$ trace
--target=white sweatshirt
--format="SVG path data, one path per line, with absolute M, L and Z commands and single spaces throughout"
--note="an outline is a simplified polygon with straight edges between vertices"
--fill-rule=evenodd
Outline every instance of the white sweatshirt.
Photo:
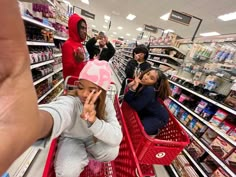
M 84 140 L 92 136 L 94 136 L 104 142 L 112 146 L 118 146 L 122 139 L 122 134 L 121 127 L 117 119 L 115 110 L 112 102 L 110 98 L 106 98 L 105 104 L 106 104 L 105 110 L 106 112 L 105 119 L 101 120 L 97 118 L 95 122 L 91 125 L 86 121 L 79 117 L 83 109 L 83 105 L 78 97 L 66 96 L 61 96 L 55 101 L 48 104 L 40 105 L 38 109 L 46 111 L 52 115 L 54 123 L 52 132 L 50 137 L 45 141 L 45 139 L 36 143 L 36 146 L 45 147 L 45 143 L 61 135 L 62 136 L 80 139 Z

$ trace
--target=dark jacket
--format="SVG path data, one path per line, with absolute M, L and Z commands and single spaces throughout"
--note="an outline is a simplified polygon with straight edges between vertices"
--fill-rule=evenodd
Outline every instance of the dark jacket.
M 88 40 L 86 44 L 86 48 L 90 56 L 90 59 L 93 59 L 96 54 L 97 56 L 100 52 L 99 46 L 95 45 L 97 41 L 95 37 L 94 37 L 89 40 Z M 115 47 L 114 49 L 113 45 L 109 42 L 106 44 L 107 48 L 103 48 L 100 55 L 99 60 L 103 60 L 108 61 L 114 56 L 115 52 Z
M 137 112 L 147 134 L 152 135 L 157 133 L 159 129 L 163 128 L 168 122 L 169 118 L 169 116 L 168 112 L 164 106 L 157 100 L 156 96 L 157 92 L 156 92 L 154 87 L 152 86 L 144 86 L 142 90 L 141 91 L 137 93 L 129 90 L 125 95 L 124 98 L 125 101 Z
M 62 49 L 62 57 L 63 71 L 63 75 L 64 79 L 68 76 L 79 76 L 81 70 L 82 70 L 86 63 L 84 62 L 77 62 L 74 57 L 74 51 L 76 51 L 79 47 L 83 52 L 84 50 L 84 48 L 81 42 L 83 42 L 84 41 L 80 39 L 77 28 L 77 25 L 79 21 L 83 20 L 84 19 L 79 16 L 80 15 L 74 14 L 69 18 L 68 26 L 69 28 L 69 39 L 63 44 Z M 70 80 L 69 84 L 73 84 L 74 83 L 73 80 Z

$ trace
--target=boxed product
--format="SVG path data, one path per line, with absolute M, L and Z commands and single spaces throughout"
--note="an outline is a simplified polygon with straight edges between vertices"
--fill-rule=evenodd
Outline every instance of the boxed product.
M 226 158 L 226 163 L 230 166 L 231 170 L 232 168 L 235 173 L 236 171 L 236 151 L 235 149 L 232 153 L 232 155 L 231 153 L 227 159 Z
M 208 104 L 206 101 L 202 100 L 201 100 L 197 107 L 195 108 L 194 112 L 198 114 L 200 114 L 203 110 L 204 109 L 205 109 Z
M 230 177 L 223 169 L 219 167 L 218 169 L 214 171 L 214 173 L 210 176 L 213 177 Z
M 189 145 L 186 149 L 193 158 L 193 159 L 198 160 L 198 158 L 202 156 L 205 152 L 205 151 L 199 144 L 194 141 L 190 144 Z
M 186 174 L 185 173 L 186 177 L 199 177 L 199 176 L 193 168 L 192 166 L 187 166 L 183 168 L 185 169 L 183 170 L 187 173 Z
M 226 141 L 221 138 L 222 137 L 218 137 L 214 139 L 210 145 L 211 148 L 213 152 L 217 155 L 222 158 L 224 158 L 232 151 L 234 147 Z
M 219 166 L 219 165 L 209 154 L 204 160 L 203 162 L 205 163 L 207 167 L 211 169 L 210 172 L 212 169 L 212 174 Z
M 193 134 L 194 132 L 196 136 L 197 134 L 198 137 L 202 135 L 206 130 L 208 127 L 204 124 L 198 121 L 192 130 Z
M 219 127 L 220 128 L 222 132 L 227 133 L 233 129 L 235 127 L 233 125 L 226 121 L 225 121 L 221 123 Z
M 212 142 L 218 135 L 217 133 L 209 128 L 208 128 L 204 134 L 202 135 L 201 140 L 207 144 L 211 144 Z
M 198 120 L 195 118 L 193 116 L 189 122 L 188 127 L 193 133 L 193 129 L 194 129 L 196 125 Z
M 236 110 L 236 82 L 232 87 L 230 92 L 224 102 L 226 104 Z
M 212 174 L 213 172 L 213 170 L 204 162 L 202 162 L 200 163 L 203 168 L 208 174 Z
M 169 107 L 170 112 L 174 114 L 176 110 L 177 110 L 179 106 L 178 105 L 174 103 L 171 107 L 170 109 Z
M 235 141 L 236 141 L 236 128 L 235 128 L 231 130 L 226 134 L 230 135 L 228 136 Z
M 218 109 L 218 110 L 210 120 L 210 124 L 211 123 L 216 126 L 220 125 L 221 121 L 222 123 L 223 121 L 228 115 L 229 114 L 221 109 Z

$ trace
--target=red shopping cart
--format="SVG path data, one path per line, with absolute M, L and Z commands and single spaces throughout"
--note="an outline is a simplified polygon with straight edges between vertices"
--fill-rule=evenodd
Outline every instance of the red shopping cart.
M 128 132 L 122 112 L 119 103 L 117 95 L 116 86 L 112 83 L 111 86 L 108 92 L 109 96 L 114 100 L 114 105 L 117 115 L 117 117 L 122 127 L 123 137 L 122 141 L 120 145 L 120 149 L 118 157 L 113 161 L 112 162 L 108 162 L 102 163 L 102 167 L 101 169 L 98 173 L 94 174 L 87 166 L 84 170 L 80 176 L 81 177 L 144 177 L 144 173 L 146 175 L 152 175 L 154 174 L 153 169 L 148 166 L 144 165 L 140 166 L 136 157 Z M 43 177 L 55 177 L 54 165 L 54 161 L 55 153 L 57 149 L 57 139 L 55 139 L 51 144 L 46 162 L 45 169 L 44 167 Z
M 185 146 L 189 144 L 189 139 L 187 135 L 170 111 L 166 108 L 169 112 L 169 116 L 170 115 L 168 124 L 153 138 L 147 135 L 139 118 L 136 112 L 124 101 L 121 107 L 129 133 L 138 160 L 140 164 L 151 164 L 170 165 L 171 163 L 182 150 Z M 161 99 L 159 101 L 166 107 Z

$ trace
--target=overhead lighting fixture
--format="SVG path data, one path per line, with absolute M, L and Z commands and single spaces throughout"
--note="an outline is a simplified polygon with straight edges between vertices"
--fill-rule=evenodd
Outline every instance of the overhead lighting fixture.
M 136 38 L 132 38 L 132 40 L 136 40 Z
M 107 29 L 107 26 L 103 25 L 103 28 Z
M 130 34 L 128 33 L 125 35 L 130 36 Z
M 112 18 L 111 17 L 107 15 L 104 15 L 104 19 L 108 21 Z
M 218 17 L 220 20 L 225 21 L 236 20 L 236 12 L 231 12 L 233 13 L 230 13 L 219 16 Z
M 135 30 L 139 31 L 143 31 L 143 28 L 139 27 Z
M 120 38 L 124 38 L 122 35 Z
M 205 36 L 203 37 L 210 36 L 216 36 L 221 34 L 217 32 L 208 32 L 206 33 L 201 33 L 200 36 Z
M 120 26 L 116 27 L 120 30 L 124 28 Z
M 167 21 L 169 17 L 170 13 L 168 13 L 163 15 L 159 18 L 166 21 Z
M 174 30 L 170 29 L 166 29 L 168 30 L 164 30 L 164 33 L 172 32 L 173 34 Z
M 90 25 L 94 28 L 97 26 L 94 25 Z
M 131 14 L 130 14 L 125 18 L 129 20 L 133 20 L 137 17 L 135 15 Z
M 110 20 L 105 20 L 106 23 L 110 22 L 108 21 Z
M 81 0 L 81 2 L 82 2 L 89 5 L 89 0 Z
M 117 33 L 118 32 L 114 32 L 112 33 L 116 35 Z
M 143 38 L 148 38 L 148 36 L 146 35 L 144 35 Z

